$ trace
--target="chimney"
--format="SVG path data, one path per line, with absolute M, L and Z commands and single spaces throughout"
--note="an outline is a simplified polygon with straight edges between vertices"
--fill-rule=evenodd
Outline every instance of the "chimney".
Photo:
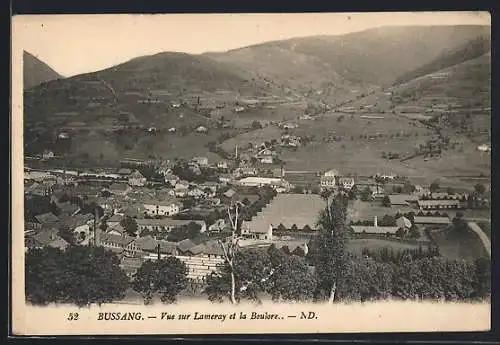
M 377 216 L 375 216 L 374 219 L 374 226 L 377 227 L 378 227 Z
M 157 246 L 157 250 L 158 260 L 161 260 L 160 245 L 158 242 Z

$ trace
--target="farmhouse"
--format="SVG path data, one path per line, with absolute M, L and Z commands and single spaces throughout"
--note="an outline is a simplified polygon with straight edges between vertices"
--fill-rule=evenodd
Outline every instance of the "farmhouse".
M 182 206 L 180 202 L 174 199 L 156 200 L 151 199 L 143 201 L 143 205 L 145 209 L 145 214 L 152 216 L 162 215 L 163 216 L 171 216 L 179 213 Z
M 462 208 L 461 202 L 458 200 L 419 200 L 418 203 L 418 207 L 422 210 L 429 210 L 450 209 L 457 209 Z
M 57 225 L 59 221 L 60 221 L 58 217 L 56 216 L 51 212 L 47 213 L 46 213 L 38 215 L 33 218 L 35 218 L 33 224 L 35 228 L 35 229 L 48 228 L 52 227 Z
M 143 186 L 146 184 L 147 180 L 140 172 L 136 170 L 130 175 L 129 176 L 128 181 L 129 185 L 134 186 Z

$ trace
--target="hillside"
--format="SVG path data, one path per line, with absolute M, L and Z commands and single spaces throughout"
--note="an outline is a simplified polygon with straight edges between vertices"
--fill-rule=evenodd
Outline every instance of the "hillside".
M 336 103 L 347 95 L 360 94 L 369 89 L 389 85 L 395 82 L 399 77 L 430 63 L 448 49 L 455 49 L 480 36 L 489 36 L 489 28 L 480 26 L 438 26 L 436 27 L 387 27 L 372 29 L 340 36 L 323 36 L 299 38 L 261 44 L 233 50 L 226 53 L 211 53 L 206 55 L 217 60 L 252 71 L 266 79 L 272 80 L 310 97 L 315 95 L 319 97 L 335 99 Z
M 49 66 L 28 52 L 24 51 L 23 54 L 23 85 L 25 90 L 32 87 L 37 86 L 45 82 L 57 79 L 64 78 Z
M 459 102 L 464 110 L 489 106 L 490 58 L 488 54 L 475 58 L 486 46 L 490 28 L 475 26 L 451 27 L 387 27 L 344 35 L 300 38 L 251 46 L 227 52 L 196 55 L 170 52 L 136 58 L 106 70 L 48 82 L 25 91 L 25 150 L 29 155 L 47 148 L 54 149 L 58 132 L 69 132 L 73 140 L 65 150 L 57 150 L 56 154 L 70 155 L 80 162 L 85 157 L 100 160 L 116 160 L 123 156 L 146 157 L 153 155 L 172 158 L 207 154 L 209 142 L 226 140 L 222 146 L 227 151 L 256 140 L 279 139 L 280 130 L 269 126 L 258 132 L 249 128 L 253 120 L 268 121 L 296 120 L 303 113 L 307 102 L 323 101 L 329 105 L 341 103 L 352 108 L 351 115 L 341 120 L 341 108 L 326 113 L 321 121 L 300 121 L 299 135 L 317 135 L 317 139 L 307 147 L 294 152 L 283 152 L 282 157 L 291 169 L 328 168 L 332 161 L 341 162 L 353 173 L 360 169 L 370 173 L 378 166 L 389 165 L 388 169 L 396 173 L 419 176 L 440 176 L 458 165 L 441 158 L 447 164 L 425 164 L 419 161 L 386 160 L 382 154 L 396 150 L 403 157 L 411 155 L 417 144 L 425 144 L 434 133 L 415 120 L 431 118 L 432 113 Z M 475 139 L 470 134 L 461 145 L 467 154 L 456 153 L 471 163 L 463 173 L 490 171 L 485 157 L 475 157 Z M 391 113 L 382 119 L 367 119 L 356 115 L 371 113 Z M 261 102 L 239 113 L 234 109 L 242 103 L 249 104 L 255 101 Z M 210 130 L 205 136 L 192 132 L 201 124 Z M 484 127 L 489 124 L 487 115 L 476 121 Z M 403 134 L 419 137 L 418 143 L 403 138 Z M 145 130 L 151 125 L 159 131 L 153 135 Z M 222 116 L 230 127 L 220 128 Z M 179 129 L 175 135 L 166 131 L 172 127 Z M 331 142 L 331 136 L 337 137 L 342 143 Z M 394 85 L 406 78 L 412 80 Z

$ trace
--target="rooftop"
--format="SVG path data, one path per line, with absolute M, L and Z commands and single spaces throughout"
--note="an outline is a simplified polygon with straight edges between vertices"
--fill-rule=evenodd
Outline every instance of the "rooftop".
M 266 232 L 270 225 L 276 227 L 282 224 L 287 228 L 291 228 L 295 224 L 300 229 L 304 228 L 307 224 L 311 229 L 315 229 L 319 213 L 325 206 L 325 202 L 319 195 L 313 194 L 278 194 L 267 207 L 266 207 L 249 222 L 244 225 L 249 227 L 251 232 Z
M 351 226 L 352 230 L 356 233 L 363 233 L 380 234 L 384 234 L 389 233 L 393 234 L 397 232 L 398 228 L 399 227 L 392 227 L 372 226 Z
M 417 224 L 450 224 L 450 219 L 447 217 L 433 217 L 419 216 L 415 216 L 414 219 L 414 223 Z
M 408 203 L 409 202 L 414 201 L 412 202 L 418 201 L 419 197 L 417 195 L 401 194 L 393 194 L 388 196 L 391 204 L 394 205 L 407 205 Z

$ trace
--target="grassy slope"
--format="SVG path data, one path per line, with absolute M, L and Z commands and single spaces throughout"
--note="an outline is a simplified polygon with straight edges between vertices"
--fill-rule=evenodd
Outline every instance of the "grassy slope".
M 23 54 L 23 82 L 24 90 L 41 84 L 45 82 L 57 79 L 64 78 L 51 68 L 51 67 L 28 52 L 24 51 Z

